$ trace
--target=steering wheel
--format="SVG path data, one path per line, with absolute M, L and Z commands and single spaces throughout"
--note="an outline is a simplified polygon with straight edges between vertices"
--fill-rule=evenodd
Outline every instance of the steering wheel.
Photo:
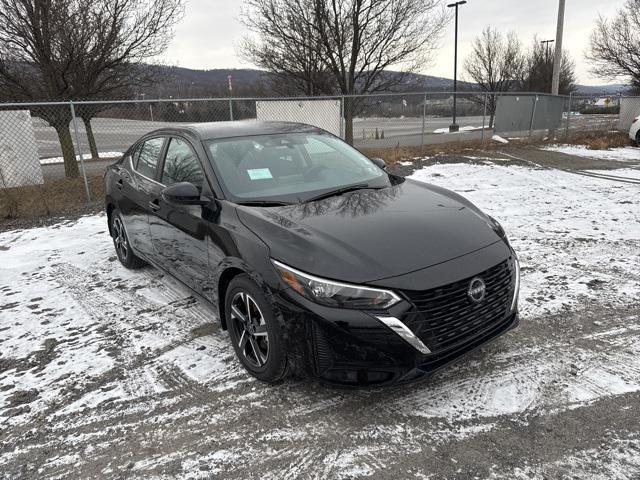
M 313 180 L 318 178 L 320 172 L 328 168 L 329 167 L 327 167 L 323 165 L 316 165 L 311 168 L 306 172 L 303 174 L 305 181 Z

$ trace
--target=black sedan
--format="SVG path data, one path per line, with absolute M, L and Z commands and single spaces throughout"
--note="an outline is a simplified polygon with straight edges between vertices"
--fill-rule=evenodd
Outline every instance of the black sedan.
M 214 306 L 242 365 L 257 379 L 275 383 L 290 374 L 309 375 L 330 383 L 351 386 L 378 385 L 422 379 L 441 367 L 516 326 L 520 266 L 500 224 L 459 195 L 445 189 L 387 173 L 383 160 L 368 158 L 338 138 L 318 128 L 295 123 L 250 121 L 188 125 L 155 131 L 138 140 L 105 175 L 109 228 L 119 260 L 128 268 L 137 268 L 147 263 L 166 271 Z

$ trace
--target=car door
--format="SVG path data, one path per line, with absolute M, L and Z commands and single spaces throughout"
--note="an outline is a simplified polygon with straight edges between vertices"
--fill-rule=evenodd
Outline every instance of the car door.
M 150 200 L 149 228 L 154 249 L 154 257 L 160 265 L 201 294 L 207 282 L 208 270 L 207 233 L 207 221 L 202 217 L 207 207 L 192 205 L 179 205 L 168 202 L 162 196 L 162 188 L 181 182 L 189 182 L 197 186 L 203 196 L 213 198 L 211 190 L 196 152 L 187 139 L 173 135 L 168 141 L 159 177 L 160 186 L 154 189 L 154 194 Z
M 131 155 L 126 158 L 122 167 L 118 172 L 119 177 L 116 181 L 116 187 L 121 193 L 119 205 L 129 240 L 136 252 L 148 258 L 154 254 L 149 230 L 148 215 L 150 210 L 149 203 L 158 185 L 156 178 L 158 172 L 159 162 L 163 151 L 166 137 L 160 136 L 146 139 L 134 147 L 131 151 Z

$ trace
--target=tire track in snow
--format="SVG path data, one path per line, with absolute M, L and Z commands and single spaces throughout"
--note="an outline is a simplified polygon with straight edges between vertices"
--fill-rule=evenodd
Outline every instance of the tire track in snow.
M 100 389 L 113 382 L 115 377 L 126 393 L 134 398 L 152 395 L 158 391 L 157 384 L 159 380 L 148 377 L 154 370 L 145 368 L 159 357 L 202 336 L 214 333 L 215 329 L 204 328 L 193 319 L 202 315 L 192 315 L 203 307 L 194 304 L 198 301 L 189 296 L 179 296 L 176 291 L 168 304 L 157 304 L 138 294 L 136 289 L 123 288 L 120 282 L 114 285 L 108 273 L 100 272 L 90 273 L 69 264 L 57 264 L 50 275 L 65 288 L 65 292 L 104 330 L 104 346 L 119 347 L 112 350 L 116 353 L 115 367 L 95 378 L 90 378 L 80 383 L 83 388 L 76 391 L 54 407 L 58 411 L 88 395 L 98 393 Z M 133 339 L 140 329 L 147 329 L 150 315 L 155 316 L 155 323 L 161 326 L 161 330 L 155 332 L 153 348 L 145 348 Z M 185 322 L 191 329 L 181 330 L 184 326 L 175 322 L 176 316 Z M 96 284 L 100 286 L 100 290 L 95 289 Z M 142 315 L 131 312 L 145 312 Z

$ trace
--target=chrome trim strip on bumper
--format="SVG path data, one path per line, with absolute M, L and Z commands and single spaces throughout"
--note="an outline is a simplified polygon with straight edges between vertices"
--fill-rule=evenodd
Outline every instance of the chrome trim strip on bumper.
M 394 317 L 389 317 L 377 316 L 376 318 L 382 322 L 391 329 L 391 330 L 416 349 L 423 354 L 430 354 L 431 352 L 429 348 L 402 322 L 398 319 Z
M 517 304 L 519 294 L 520 286 L 520 266 L 518 258 L 514 258 L 515 262 L 514 263 L 516 274 L 514 293 L 511 305 L 510 312 L 513 312 Z

